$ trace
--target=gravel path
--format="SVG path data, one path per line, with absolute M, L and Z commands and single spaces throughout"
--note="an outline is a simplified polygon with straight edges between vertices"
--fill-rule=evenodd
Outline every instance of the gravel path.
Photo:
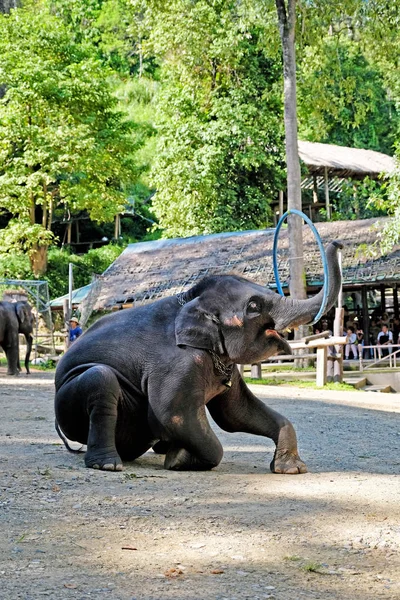
M 61 444 L 53 429 L 53 376 L 44 372 L 9 379 L 0 368 L 1 437 L 0 537 L 0 597 L 6 600 L 50 598 L 54 600 L 82 599 L 143 600 L 259 600 L 269 598 L 279 600 L 367 600 L 400 598 L 400 394 L 387 394 L 332 392 L 253 386 L 254 393 L 291 419 L 299 435 L 300 454 L 312 472 L 301 476 L 272 475 L 268 466 L 273 454 L 272 441 L 243 434 L 228 434 L 216 429 L 225 449 L 224 460 L 216 470 L 206 473 L 178 473 L 162 470 L 162 457 L 150 452 L 118 473 L 108 473 L 85 469 L 82 455 L 70 455 Z

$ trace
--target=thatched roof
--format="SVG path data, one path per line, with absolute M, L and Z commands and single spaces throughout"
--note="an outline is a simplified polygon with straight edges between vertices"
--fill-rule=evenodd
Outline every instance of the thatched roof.
M 199 279 L 209 274 L 236 272 L 263 285 L 275 286 L 271 259 L 274 229 L 229 233 L 198 237 L 131 244 L 107 270 L 104 274 L 95 309 L 111 309 L 117 305 L 138 304 L 175 294 L 191 286 Z M 331 240 L 342 239 L 345 243 L 343 254 L 343 269 L 345 285 L 355 285 L 366 283 L 372 285 L 378 282 L 400 282 L 400 246 L 395 247 L 390 255 L 386 257 L 368 255 L 386 219 L 380 220 L 378 227 L 375 219 L 356 221 L 341 221 L 315 224 L 325 245 Z M 323 279 L 323 273 L 317 245 L 309 228 L 304 226 L 304 251 L 308 285 L 319 287 Z M 279 266 L 282 286 L 288 283 L 288 244 L 287 231 L 282 230 L 279 245 Z
M 337 176 L 343 178 L 349 177 L 350 178 L 359 179 L 368 176 L 375 178 L 382 173 L 392 173 L 395 169 L 395 160 L 391 157 L 385 154 L 370 150 L 345 147 L 334 145 L 303 141 L 299 141 L 299 155 L 301 159 L 307 166 L 310 173 L 317 175 L 323 175 L 325 167 L 327 168 L 329 177 Z

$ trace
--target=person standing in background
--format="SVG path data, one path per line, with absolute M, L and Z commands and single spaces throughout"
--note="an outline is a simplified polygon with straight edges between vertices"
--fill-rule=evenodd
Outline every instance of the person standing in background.
M 80 326 L 79 325 L 79 321 L 76 317 L 72 317 L 69 322 L 70 326 L 69 333 L 69 340 L 70 344 L 76 340 L 83 332 Z

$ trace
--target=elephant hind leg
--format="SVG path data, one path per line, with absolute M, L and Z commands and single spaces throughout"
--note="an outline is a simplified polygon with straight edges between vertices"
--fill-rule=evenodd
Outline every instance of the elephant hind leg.
M 68 432 L 72 426 L 70 418 L 79 421 L 79 409 L 84 403 L 84 414 L 81 419 L 86 421 L 85 416 L 89 417 L 87 440 L 87 450 L 85 456 L 85 463 L 87 467 L 98 469 L 116 471 L 122 470 L 122 461 L 116 449 L 116 428 L 119 402 L 121 397 L 121 391 L 119 383 L 113 370 L 105 365 L 97 365 L 92 367 L 61 388 L 57 394 L 56 405 L 58 409 L 57 419 L 63 431 L 70 437 Z M 65 412 L 71 412 L 71 407 L 77 409 L 67 416 L 69 424 L 68 428 L 63 425 L 66 419 Z M 77 436 L 69 438 L 82 442 L 82 432 Z

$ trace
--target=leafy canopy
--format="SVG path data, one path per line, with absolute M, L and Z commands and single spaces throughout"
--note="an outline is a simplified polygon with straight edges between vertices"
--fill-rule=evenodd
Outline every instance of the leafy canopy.
M 375 65 L 370 63 L 359 44 L 346 37 L 327 36 L 314 45 L 304 50 L 299 72 L 299 86 L 298 111 L 300 127 L 300 135 L 305 139 L 351 147 L 371 149 L 393 155 L 393 146 L 399 125 L 399 118 L 393 101 L 389 99 L 383 76 Z
M 154 8 L 151 32 L 148 43 L 162 63 L 158 101 L 158 143 L 152 171 L 154 186 L 157 190 L 152 205 L 166 236 L 183 236 L 231 230 L 258 228 L 267 225 L 270 215 L 269 203 L 283 184 L 283 135 L 282 126 L 279 55 L 268 55 L 265 42 L 265 30 L 256 23 L 247 22 L 237 3 L 226 0 L 192 2 L 188 0 L 176 0 Z
M 12 247 L 34 252 L 37 245 L 47 246 L 51 241 L 52 219 L 56 211 L 87 210 L 93 220 L 105 222 L 111 220 L 125 205 L 124 188 L 137 180 L 138 171 L 131 156 L 141 142 L 141 137 L 134 123 L 127 120 L 116 109 L 117 100 L 112 93 L 112 73 L 94 54 L 91 45 L 74 41 L 71 32 L 60 19 L 44 10 L 33 12 L 18 8 L 9 15 L 0 15 L 0 79 L 6 92 L 0 102 L 0 207 L 16 217 L 0 235 L 0 248 L 8 250 Z

